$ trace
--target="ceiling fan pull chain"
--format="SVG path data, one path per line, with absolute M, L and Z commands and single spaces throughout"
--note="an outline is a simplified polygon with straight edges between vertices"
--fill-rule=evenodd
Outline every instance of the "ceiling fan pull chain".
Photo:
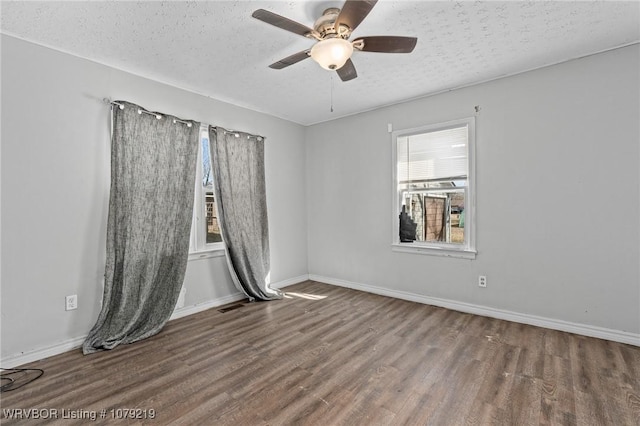
M 330 77 L 330 104 L 331 102 L 330 108 L 330 112 L 333 112 L 333 74 L 331 74 Z

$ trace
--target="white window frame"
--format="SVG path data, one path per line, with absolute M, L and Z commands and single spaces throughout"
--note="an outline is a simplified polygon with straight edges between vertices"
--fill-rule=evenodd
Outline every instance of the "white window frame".
M 203 154 L 202 147 L 202 140 L 205 134 L 208 140 L 208 124 L 202 123 L 200 127 L 198 142 L 198 147 L 196 173 L 194 199 L 194 204 L 190 240 L 189 260 L 193 260 L 214 257 L 223 256 L 225 248 L 224 242 L 206 243 L 206 191 L 202 184 L 204 169 L 203 171 L 202 158 Z M 218 211 L 216 213 L 218 218 Z
M 392 250 L 396 252 L 403 252 L 419 254 L 475 259 L 477 253 L 476 248 L 476 196 L 475 173 L 475 152 L 476 144 L 475 117 L 469 117 L 441 123 L 436 123 L 415 128 L 392 131 L 392 237 Z M 415 241 L 411 243 L 400 243 L 399 236 L 399 217 L 401 210 L 398 194 L 397 159 L 397 150 L 398 138 L 459 127 L 467 124 L 468 133 L 467 154 L 468 168 L 467 185 L 465 195 L 465 240 L 464 244 L 456 243 Z

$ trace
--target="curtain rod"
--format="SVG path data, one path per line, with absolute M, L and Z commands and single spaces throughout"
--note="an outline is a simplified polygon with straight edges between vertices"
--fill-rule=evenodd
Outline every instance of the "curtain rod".
M 211 126 L 217 133 L 218 129 L 222 130 L 225 134 L 230 133 L 234 134 L 236 137 L 240 137 L 240 133 L 247 133 L 245 132 L 233 130 L 229 130 L 221 127 L 215 126 Z M 247 138 L 255 137 L 259 140 L 266 140 L 265 136 L 257 135 L 247 134 Z
M 164 118 L 161 114 L 155 112 L 151 112 L 144 109 L 138 106 L 137 111 L 139 115 L 143 113 L 154 116 L 158 119 Z M 112 101 L 111 99 L 107 98 L 103 98 L 103 103 L 118 106 L 121 110 L 124 109 L 125 105 L 116 101 Z M 174 124 L 178 122 L 187 125 L 187 127 L 192 127 L 192 123 L 187 121 L 181 120 L 173 117 L 173 122 Z
M 109 98 L 103 98 L 103 103 L 118 107 L 122 110 L 125 106 L 124 104 L 116 101 L 114 101 Z M 216 126 L 210 126 L 216 131 L 220 129 L 225 133 L 233 133 L 236 137 L 240 137 L 240 133 L 246 133 L 241 131 L 232 130 L 228 130 L 224 128 Z M 138 106 L 138 115 L 143 113 L 154 116 L 158 119 L 161 119 L 163 116 L 159 113 L 148 111 Z M 193 123 L 186 121 L 181 120 L 174 117 L 173 123 L 179 122 L 185 124 L 189 127 L 191 127 Z M 260 140 L 266 140 L 265 136 L 257 135 L 246 134 L 248 139 L 253 136 Z

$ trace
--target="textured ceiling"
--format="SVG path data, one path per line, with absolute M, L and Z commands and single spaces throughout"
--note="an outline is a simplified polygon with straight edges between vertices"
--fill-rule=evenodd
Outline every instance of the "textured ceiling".
M 369 35 L 401 35 L 418 37 L 418 43 L 412 54 L 388 54 L 355 52 L 352 58 L 358 72 L 358 79 L 343 83 L 334 72 L 324 71 L 311 58 L 281 70 L 269 69 L 268 65 L 291 54 L 311 47 L 312 41 L 253 19 L 250 14 L 256 9 L 263 8 L 311 27 L 326 7 L 341 7 L 342 1 L 175 1 L 163 2 L 79 1 L 69 2 L 1 1 L 1 32 L 231 103 L 307 125 L 471 84 L 521 72 L 640 41 L 640 2 L 630 2 L 448 2 L 380 0 L 351 38 Z

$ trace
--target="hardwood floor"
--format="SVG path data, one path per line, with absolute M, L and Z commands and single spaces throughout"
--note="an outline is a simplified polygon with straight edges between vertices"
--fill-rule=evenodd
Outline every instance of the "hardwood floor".
M 636 425 L 640 424 L 640 348 L 628 345 L 452 311 L 309 281 L 286 288 L 287 297 L 281 301 L 253 303 L 222 313 L 217 308 L 169 322 L 160 334 L 144 341 L 84 357 L 78 349 L 25 366 L 44 369 L 44 376 L 23 388 L 2 394 L 2 409 L 53 409 L 58 417 L 57 424 L 102 424 L 325 425 Z M 123 409 L 139 409 L 137 415 L 154 410 L 155 418 L 115 421 L 112 416 L 125 414 Z M 61 418 L 65 415 L 88 416 L 93 410 L 97 415 L 97 420 Z M 25 422 L 31 424 L 52 424 L 51 418 Z M 2 424 L 21 423 L 7 419 L 3 410 Z

